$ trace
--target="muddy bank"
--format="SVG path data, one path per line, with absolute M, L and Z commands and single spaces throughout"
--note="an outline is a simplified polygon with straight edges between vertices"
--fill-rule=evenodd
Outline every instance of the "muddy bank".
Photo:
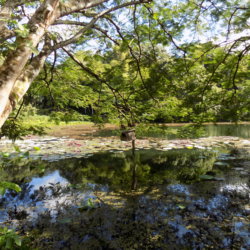
M 63 137 L 65 136 L 74 139 L 80 139 L 80 140 L 93 137 L 93 135 L 94 135 L 102 131 L 109 131 L 117 129 L 119 129 L 119 126 L 112 124 L 106 124 L 102 127 L 95 126 L 94 124 L 79 124 L 75 125 L 64 125 L 54 126 L 46 130 L 48 136 L 59 137 Z

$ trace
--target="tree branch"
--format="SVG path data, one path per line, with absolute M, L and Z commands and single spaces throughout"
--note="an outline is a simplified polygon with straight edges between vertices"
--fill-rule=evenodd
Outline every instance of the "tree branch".
M 55 49 L 56 49 L 64 47 L 76 41 L 88 30 L 93 27 L 96 22 L 102 17 L 112 12 L 120 9 L 126 7 L 139 4 L 152 2 L 150 1 L 152 0 L 141 0 L 137 1 L 133 1 L 116 6 L 103 11 L 99 13 L 94 17 L 92 19 L 86 26 L 79 31 L 73 36 L 67 40 L 65 40 L 57 44 L 52 48 Z
M 106 80 L 102 78 L 94 72 L 89 68 L 82 63 L 71 53 L 64 48 L 62 48 L 65 53 L 77 64 L 87 73 L 96 79 L 96 80 L 102 84 L 105 84 L 111 92 L 115 99 L 115 103 L 117 104 L 112 104 L 122 116 L 126 119 L 126 114 L 125 116 L 122 110 L 122 109 L 126 109 L 130 114 L 132 118 L 133 116 L 133 112 L 132 114 L 131 109 L 128 104 L 126 99 L 124 98 L 123 97 L 119 91 L 111 86 Z M 122 99 L 123 103 L 123 105 L 119 105 L 118 102 L 118 96 Z
M 84 27 L 89 24 L 85 22 L 74 21 L 68 20 L 58 20 L 52 25 L 67 25 L 84 26 Z M 108 36 L 108 31 L 101 28 L 96 25 L 94 25 L 93 28 L 94 29 L 99 31 L 100 32 L 106 37 L 110 40 L 117 45 L 119 45 L 119 43 L 109 35 Z

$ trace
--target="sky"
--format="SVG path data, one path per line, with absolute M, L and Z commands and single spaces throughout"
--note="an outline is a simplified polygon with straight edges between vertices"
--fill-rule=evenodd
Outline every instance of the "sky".
M 218 21 L 220 22 L 215 23 L 211 29 L 204 33 L 195 32 L 188 28 L 185 29 L 181 38 L 175 38 L 175 42 L 179 45 L 183 43 L 189 43 L 195 40 L 203 43 L 208 41 L 212 41 L 218 44 L 224 42 L 224 44 L 229 43 L 241 36 L 250 36 L 250 29 L 249 29 L 237 34 L 233 33 L 230 34 L 229 38 L 226 38 L 222 31 L 225 31 L 225 27 L 222 28 L 222 21 Z M 66 25 L 60 25 L 56 26 L 52 26 L 49 30 L 59 33 L 62 39 L 66 39 L 70 37 L 73 31 L 80 28 L 76 26 L 72 26 L 71 25 L 69 29 Z M 122 11 L 116 11 L 117 18 L 119 22 L 123 23 L 121 28 L 125 30 L 130 27 L 128 17 L 132 17 L 132 11 L 127 9 L 123 9 Z M 80 49 L 91 50 L 94 52 L 101 50 L 97 39 L 91 39 L 82 46 L 81 45 Z M 27 8 L 26 11 L 27 14 L 31 16 L 34 11 L 35 10 L 31 8 Z M 182 0 L 175 0 L 170 2 L 173 7 L 175 4 L 183 2 Z M 242 4 L 247 4 L 248 0 L 241 0 Z M 80 17 L 79 21 L 83 21 L 85 22 L 88 20 Z M 206 22 L 211 21 L 204 18 L 202 20 L 206 25 Z M 167 51 L 171 52 L 171 46 L 166 48 Z M 167 3 L 169 1 L 160 1 L 161 4 Z M 27 18 L 21 21 L 21 23 L 27 22 Z M 109 31 L 110 36 L 114 36 L 116 35 Z M 210 16 L 206 18 L 211 19 Z M 216 36 L 216 40 L 214 39 Z M 249 23 L 250 26 L 250 20 Z

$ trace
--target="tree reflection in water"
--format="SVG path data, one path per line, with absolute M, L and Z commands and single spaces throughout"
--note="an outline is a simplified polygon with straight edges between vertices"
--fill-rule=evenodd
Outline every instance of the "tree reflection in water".
M 33 246 L 49 249 L 121 249 L 141 249 L 145 246 L 149 249 L 164 249 L 168 248 L 177 249 L 187 246 L 193 249 L 202 248 L 215 243 L 217 248 L 238 247 L 237 242 L 244 246 L 248 246 L 246 240 L 248 236 L 246 229 L 250 222 L 243 216 L 248 199 L 241 199 L 239 203 L 236 197 L 227 196 L 219 189 L 220 183 L 208 181 L 204 182 L 198 182 L 200 176 L 208 172 L 221 171 L 221 166 L 214 164 L 218 154 L 212 150 L 186 149 L 163 151 L 149 150 L 137 150 L 134 154 L 130 151 L 101 152 L 88 157 L 68 159 L 50 163 L 41 161 L 21 163 L 15 163 L 12 167 L 0 168 L 0 177 L 19 183 L 24 183 L 22 194 L 15 196 L 9 195 L 4 204 L 8 209 L 19 203 L 18 212 L 23 206 L 31 215 L 38 211 L 39 206 L 45 211 L 32 220 L 25 220 L 19 222 L 23 232 L 27 232 L 34 237 Z M 243 225 L 237 229 L 241 234 L 240 238 L 227 233 L 235 229 L 230 220 L 237 215 Z M 36 183 L 37 190 L 32 190 L 28 185 Z M 69 184 L 69 186 L 58 185 L 57 181 L 62 181 Z M 39 187 L 39 175 L 41 179 L 41 185 L 50 184 L 46 187 Z M 233 241 L 233 237 L 237 237 L 242 241 Z M 236 175 L 233 171 L 229 176 Z M 33 191 L 33 196 L 28 192 Z

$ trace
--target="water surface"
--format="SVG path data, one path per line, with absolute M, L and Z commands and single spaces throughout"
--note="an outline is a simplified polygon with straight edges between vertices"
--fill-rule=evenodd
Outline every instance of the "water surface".
M 233 124 L 219 124 L 217 125 L 208 125 L 204 126 L 205 130 L 205 135 L 210 136 L 234 136 L 242 138 L 250 138 L 250 124 L 237 124 L 239 125 Z
M 213 246 L 218 249 L 223 248 L 246 249 L 250 247 L 249 221 L 250 209 L 249 203 L 250 169 L 250 161 L 248 157 L 231 153 L 225 150 L 187 149 L 176 149 L 167 151 L 149 150 L 137 150 L 134 156 L 131 151 L 125 152 L 120 151 L 102 152 L 80 158 L 65 159 L 53 162 L 39 161 L 31 161 L 22 165 L 22 161 L 10 167 L 1 169 L 0 178 L 20 184 L 24 190 L 19 194 L 8 192 L 0 201 L 0 223 L 6 223 L 11 227 L 16 227 L 23 232 L 28 232 L 34 237 L 33 246 L 43 249 L 173 249 L 201 249 Z

